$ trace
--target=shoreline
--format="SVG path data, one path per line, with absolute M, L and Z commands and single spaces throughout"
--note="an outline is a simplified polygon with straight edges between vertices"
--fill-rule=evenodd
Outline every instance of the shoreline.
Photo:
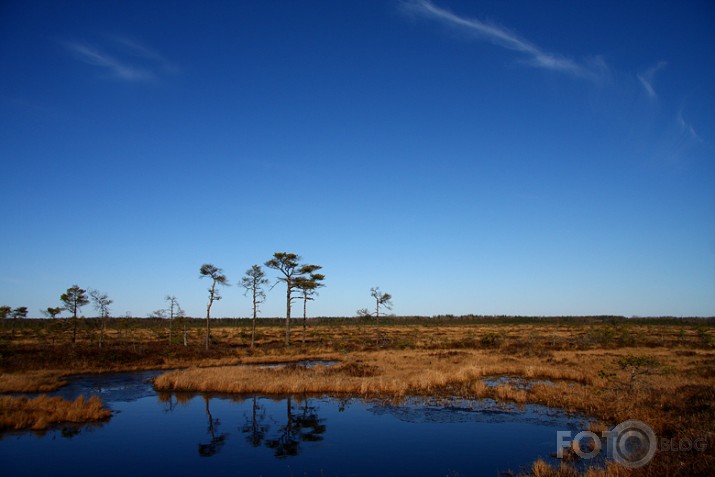
M 49 344 L 42 330 L 22 330 L 14 340 L 0 338 L 0 388 L 43 389 L 60 385 L 68 375 L 167 370 L 154 380 L 158 395 L 173 391 L 191 393 L 285 395 L 339 395 L 358 398 L 451 397 L 542 405 L 594 418 L 591 431 L 600 432 L 610 425 L 632 419 L 646 422 L 662 439 L 706 438 L 708 445 L 703 453 L 659 452 L 645 470 L 628 471 L 628 475 L 651 476 L 685 472 L 689 475 L 707 475 L 703 470 L 715 467 L 715 351 L 712 326 L 705 321 L 696 326 L 690 323 L 645 324 L 634 322 L 444 324 L 390 324 L 378 327 L 352 324 L 321 324 L 307 328 L 304 346 L 302 330 L 294 330 L 294 347 L 283 346 L 283 327 L 261 327 L 254 351 L 249 348 L 246 328 L 215 327 L 210 351 L 203 350 L 202 329 L 191 330 L 189 345 L 169 344 L 158 328 L 137 329 L 129 335 L 123 330 L 108 330 L 103 350 L 98 348 L 93 333 L 81 333 L 77 344 L 71 347 L 65 334 L 56 345 Z M 300 362 L 306 360 L 339 361 L 334 365 L 263 367 L 251 365 Z M 541 476 L 575 475 L 547 469 L 537 461 L 530 473 Z M 612 468 L 607 475 L 616 475 Z

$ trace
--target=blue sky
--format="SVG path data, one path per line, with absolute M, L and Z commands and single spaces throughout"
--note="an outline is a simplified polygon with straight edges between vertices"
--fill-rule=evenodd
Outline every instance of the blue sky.
M 233 285 L 252 264 L 262 264 L 276 251 L 294 252 L 325 268 L 326 286 L 308 310 L 311 315 L 349 316 L 370 304 L 369 287 L 378 286 L 394 295 L 395 314 L 523 314 L 715 315 L 715 20 L 715 7 L 708 1 L 565 2 L 420 0 L 203 2 L 121 1 L 9 1 L 0 6 L 0 141 L 4 198 L 0 203 L 0 304 L 30 307 L 31 315 L 59 303 L 59 295 L 72 284 L 109 293 L 113 314 L 143 316 L 164 306 L 163 297 L 172 293 L 191 316 L 205 314 L 208 284 L 197 277 L 200 265 L 207 262 L 222 267 Z M 248 316 L 251 304 L 238 287 L 230 286 L 213 309 L 214 316 Z M 284 288 L 278 284 L 263 306 L 263 316 L 284 315 Z

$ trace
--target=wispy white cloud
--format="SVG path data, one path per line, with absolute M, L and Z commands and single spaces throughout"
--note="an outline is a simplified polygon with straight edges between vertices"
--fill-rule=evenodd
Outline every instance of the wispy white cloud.
M 648 134 L 643 137 L 641 147 L 643 152 L 657 163 L 673 167 L 687 166 L 694 158 L 703 157 L 711 157 L 711 148 L 703 138 L 698 134 L 693 126 L 688 121 L 681 110 L 672 118 L 654 118 L 649 114 L 647 118 L 643 118 L 639 123 L 646 125 Z
M 678 112 L 676 118 L 676 122 L 681 132 L 688 136 L 692 140 L 699 142 L 703 142 L 703 140 L 697 133 L 690 123 L 686 122 L 682 114 L 682 110 Z
M 111 77 L 128 82 L 137 82 L 157 80 L 161 74 L 172 72 L 176 70 L 170 63 L 159 54 L 137 42 L 118 36 L 113 36 L 111 44 L 105 44 L 101 47 L 94 44 L 83 42 L 66 42 L 65 45 L 80 61 L 100 68 Z
M 655 76 L 657 72 L 661 70 L 667 66 L 667 62 L 661 61 L 655 65 L 642 73 L 637 75 L 638 80 L 640 81 L 646 92 L 649 97 L 653 99 L 657 99 L 657 95 L 654 89 L 653 85 Z
M 506 49 L 522 53 L 526 56 L 525 63 L 531 66 L 563 73 L 578 77 L 599 80 L 608 74 L 608 67 L 602 58 L 596 58 L 584 63 L 580 63 L 556 53 L 548 52 L 506 28 L 473 18 L 462 17 L 450 11 L 435 5 L 429 0 L 402 0 L 404 10 L 415 13 L 440 22 L 452 28 L 457 28 L 470 33 L 484 40 Z
M 123 62 L 99 49 L 91 45 L 80 43 L 71 42 L 67 43 L 67 47 L 82 61 L 88 64 L 103 68 L 110 73 L 111 76 L 128 81 L 141 81 L 154 79 L 154 75 L 150 72 Z
M 132 54 L 139 57 L 154 63 L 155 66 L 166 72 L 171 73 L 177 72 L 176 66 L 169 61 L 163 56 L 154 50 L 149 48 L 135 40 L 124 36 L 114 35 L 110 37 L 115 43 L 124 48 L 127 54 Z

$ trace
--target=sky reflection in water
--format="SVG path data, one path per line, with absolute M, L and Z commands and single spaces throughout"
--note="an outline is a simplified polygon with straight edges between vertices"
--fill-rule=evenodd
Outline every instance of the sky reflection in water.
M 31 433 L 5 434 L 0 442 L 0 474 L 9 476 L 76 475 L 101 474 L 106 477 L 159 473 L 168 475 L 295 476 L 392 476 L 497 475 L 501 471 L 528 466 L 538 457 L 549 459 L 555 448 L 557 430 L 579 430 L 585 427 L 584 421 L 541 406 L 516 407 L 490 401 L 408 399 L 400 404 L 357 399 L 243 396 L 214 396 L 183 394 L 156 394 L 147 380 L 157 372 L 144 372 L 99 376 L 77 377 L 57 394 L 70 398 L 88 390 L 101 396 L 115 413 L 110 421 L 101 425 L 51 430 L 42 436 Z

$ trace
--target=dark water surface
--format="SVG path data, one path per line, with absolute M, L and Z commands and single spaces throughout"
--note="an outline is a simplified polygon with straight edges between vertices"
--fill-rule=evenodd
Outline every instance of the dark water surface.
M 451 476 L 495 476 L 505 471 L 526 468 L 538 457 L 555 462 L 550 456 L 556 450 L 556 430 L 578 431 L 587 428 L 584 420 L 544 406 L 516 406 L 497 403 L 491 400 L 444 400 L 412 398 L 398 404 L 373 400 L 326 397 L 279 397 L 184 394 L 156 394 L 148 380 L 160 372 L 147 372 L 75 377 L 57 394 L 71 399 L 80 394 L 98 394 L 114 412 L 110 422 L 76 428 L 66 427 L 48 431 L 42 435 L 31 432 L 3 434 L 0 440 L 0 476 L 98 475 L 106 477 L 148 475 L 193 476 Z

